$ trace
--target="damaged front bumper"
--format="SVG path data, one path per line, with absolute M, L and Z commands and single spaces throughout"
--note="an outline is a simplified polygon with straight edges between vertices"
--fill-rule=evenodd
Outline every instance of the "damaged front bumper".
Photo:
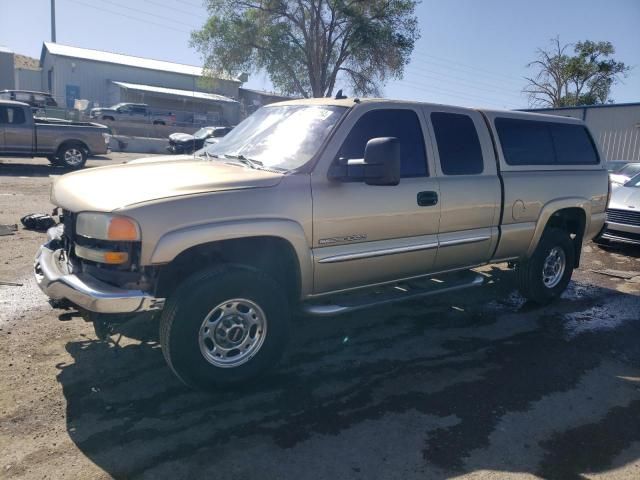
M 109 314 L 130 314 L 160 310 L 164 307 L 164 299 L 154 297 L 140 290 L 131 290 L 119 288 L 101 281 L 85 273 L 79 272 L 73 272 L 73 265 L 68 261 L 67 256 L 62 248 L 60 239 L 62 231 L 60 227 L 53 227 L 47 232 L 48 242 L 40 247 L 35 259 L 34 268 L 35 279 L 40 289 L 51 299 L 60 300 L 66 299 L 75 305 L 91 312 Z

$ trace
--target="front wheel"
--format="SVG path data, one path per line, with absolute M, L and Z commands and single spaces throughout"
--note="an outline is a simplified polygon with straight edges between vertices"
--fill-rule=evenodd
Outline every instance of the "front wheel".
M 79 169 L 83 167 L 87 161 L 88 155 L 86 148 L 79 144 L 73 143 L 61 147 L 57 156 L 57 164 L 64 167 L 72 169 Z
M 544 233 L 534 253 L 531 258 L 518 264 L 516 268 L 518 287 L 523 296 L 530 300 L 540 304 L 546 304 L 558 298 L 566 288 L 571 278 L 575 263 L 575 253 L 573 241 L 566 231 L 552 227 Z
M 187 385 L 205 390 L 222 385 L 241 384 L 257 377 L 269 368 L 275 365 L 284 351 L 289 330 L 289 311 L 288 302 L 282 287 L 267 275 L 250 267 L 238 266 L 218 266 L 196 273 L 183 282 L 171 296 L 160 319 L 160 340 L 165 359 L 175 374 Z

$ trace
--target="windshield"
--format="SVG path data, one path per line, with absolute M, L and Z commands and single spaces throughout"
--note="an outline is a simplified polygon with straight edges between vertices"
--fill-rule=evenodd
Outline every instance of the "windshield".
M 206 138 L 210 133 L 212 129 L 208 128 L 202 128 L 200 129 L 194 133 L 194 137 L 198 139 Z
M 640 163 L 635 163 L 631 164 L 628 164 L 619 170 L 617 173 L 623 175 L 627 177 L 632 177 L 637 174 L 640 173 Z
M 632 187 L 639 188 L 640 186 L 640 174 L 638 174 L 632 178 L 627 182 L 623 185 L 626 187 Z
M 313 157 L 347 108 L 342 107 L 319 105 L 290 105 L 286 106 L 270 106 L 262 107 L 242 122 L 216 144 L 206 147 L 208 155 L 234 157 L 259 162 L 263 167 L 291 170 L 302 166 Z
M 618 173 L 619 171 L 620 170 L 626 166 L 628 162 L 624 161 L 610 161 L 606 164 L 608 172 L 611 173 Z

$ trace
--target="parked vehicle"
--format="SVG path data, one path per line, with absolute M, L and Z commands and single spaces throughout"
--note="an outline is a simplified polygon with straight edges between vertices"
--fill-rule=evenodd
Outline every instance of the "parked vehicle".
M 35 275 L 41 290 L 54 299 L 65 299 L 78 306 L 102 337 L 120 322 L 144 312 L 160 317 L 160 343 L 169 366 L 184 383 L 204 388 L 248 381 L 276 363 L 284 350 L 294 310 L 317 316 L 331 316 L 369 307 L 481 285 L 485 279 L 470 268 L 488 263 L 511 262 L 520 292 L 533 302 L 546 303 L 559 297 L 579 264 L 583 242 L 594 238 L 603 227 L 609 191 L 607 173 L 584 122 L 572 118 L 395 101 L 326 98 L 275 103 L 259 109 L 200 157 L 178 156 L 173 161 L 148 159 L 65 175 L 53 183 L 52 202 L 63 210 L 63 224 L 49 231 L 49 240 L 36 256 Z
M 90 117 L 96 119 L 111 121 L 123 121 L 132 122 L 151 123 L 155 125 L 173 125 L 177 122 L 174 114 L 170 112 L 162 112 L 152 111 L 147 104 L 129 103 L 120 103 L 107 108 L 92 108 L 90 111 Z
M 612 161 L 608 161 L 606 164 L 607 171 L 610 173 L 616 173 L 630 162 L 629 161 L 621 160 L 614 160 Z
M 39 109 L 54 108 L 59 106 L 51 94 L 47 92 L 20 90 L 2 90 L 0 93 L 0 100 L 11 100 L 26 103 L 32 107 Z
M 74 169 L 82 168 L 90 155 L 107 153 L 110 135 L 110 131 L 107 126 L 86 122 L 75 122 L 34 118 L 30 106 L 24 103 L 5 100 L 0 100 L 0 156 L 29 157 L 47 157 L 52 164 Z
M 599 243 L 617 242 L 636 245 L 640 245 L 640 173 L 613 191 L 606 213 L 606 221 L 604 230 L 598 239 Z
M 616 172 L 609 175 L 611 183 L 616 185 L 616 186 L 625 184 L 627 182 L 633 177 L 639 173 L 640 173 L 640 161 L 635 163 L 628 163 Z
M 203 147 L 206 140 L 213 139 L 213 142 L 208 143 L 214 143 L 231 131 L 232 127 L 216 127 L 210 126 L 201 128 L 192 135 L 184 133 L 174 133 L 169 136 L 169 145 L 167 148 L 168 151 L 175 154 L 187 153 L 191 153 Z

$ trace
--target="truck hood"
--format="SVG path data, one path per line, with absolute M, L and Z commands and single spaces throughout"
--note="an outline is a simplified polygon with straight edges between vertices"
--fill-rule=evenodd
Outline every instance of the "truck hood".
M 609 204 L 609 208 L 618 209 L 637 211 L 640 211 L 640 188 L 636 187 L 628 187 L 620 186 L 614 190 Z
M 125 163 L 129 165 L 132 164 L 153 163 L 164 162 L 189 161 L 202 160 L 202 157 L 197 157 L 192 154 L 186 154 L 178 155 L 172 154 L 174 155 L 158 155 L 151 157 L 145 157 L 128 161 Z
M 282 178 L 282 174 L 221 162 L 189 157 L 182 157 L 175 161 L 165 161 L 138 163 L 92 168 L 64 175 L 57 180 L 52 187 L 51 200 L 56 205 L 73 212 L 86 211 L 112 211 L 132 205 L 144 202 L 187 195 L 231 190 L 246 189 L 276 186 Z

